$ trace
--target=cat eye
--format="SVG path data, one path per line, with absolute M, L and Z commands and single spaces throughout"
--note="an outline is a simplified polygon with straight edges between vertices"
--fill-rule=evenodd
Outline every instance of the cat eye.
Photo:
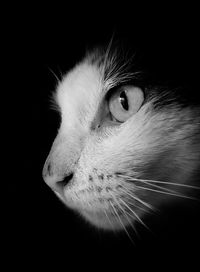
M 123 86 L 118 89 L 110 98 L 108 104 L 109 109 L 111 114 L 114 120 L 115 119 L 119 122 L 124 122 L 139 110 L 144 100 L 144 94 L 142 90 L 138 87 L 132 86 L 126 85 L 128 86 Z

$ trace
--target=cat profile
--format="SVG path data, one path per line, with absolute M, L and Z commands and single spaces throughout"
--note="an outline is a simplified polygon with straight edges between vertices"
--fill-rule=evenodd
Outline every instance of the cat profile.
M 78 212 L 89 222 L 96 227 L 108 230 L 124 229 L 138 222 L 145 225 L 143 218 L 147 212 L 156 210 L 161 203 L 179 198 L 190 198 L 190 191 L 198 189 L 198 176 L 200 153 L 200 111 L 199 107 L 182 102 L 174 92 L 161 87 L 137 85 L 137 73 L 131 71 L 130 63 L 121 56 L 117 51 L 109 47 L 105 49 L 96 49 L 89 53 L 72 69 L 67 73 L 59 83 L 54 95 L 54 99 L 61 116 L 61 124 L 43 169 L 43 177 L 45 181 L 66 206 Z

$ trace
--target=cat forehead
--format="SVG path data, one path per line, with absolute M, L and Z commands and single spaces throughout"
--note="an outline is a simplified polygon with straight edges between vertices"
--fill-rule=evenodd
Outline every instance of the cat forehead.
M 91 63 L 86 60 L 75 66 L 72 70 L 68 72 L 59 85 L 54 96 L 55 100 L 59 107 L 61 112 L 62 118 L 62 122 L 61 127 L 63 128 L 76 127 L 80 125 L 86 127 L 92 121 L 95 115 L 102 100 L 102 98 L 105 94 L 105 90 L 101 71 L 97 65 Z
M 66 99 L 70 100 L 70 98 L 73 99 L 73 96 L 77 101 L 81 100 L 80 101 L 84 102 L 85 98 L 89 97 L 90 96 L 94 96 L 94 94 L 98 95 L 102 91 L 103 87 L 102 82 L 102 78 L 99 69 L 94 65 L 92 65 L 88 63 L 82 63 L 74 67 L 70 72 L 67 73 L 67 74 L 63 79 L 56 91 L 56 93 L 57 101 L 60 107 L 64 106 L 63 103 Z
M 134 77 L 136 74 L 129 71 L 130 65 L 129 60 L 124 59 L 119 53 L 117 49 L 115 50 L 110 50 L 110 49 L 106 51 L 101 48 L 97 48 L 87 54 L 86 54 L 85 58 L 70 71 L 68 72 L 59 85 L 56 91 L 55 98 L 56 96 L 56 101 L 62 108 L 63 100 L 70 95 L 70 96 L 82 99 L 82 103 L 86 97 L 97 95 L 101 94 L 103 96 L 106 92 L 112 88 L 125 83 Z

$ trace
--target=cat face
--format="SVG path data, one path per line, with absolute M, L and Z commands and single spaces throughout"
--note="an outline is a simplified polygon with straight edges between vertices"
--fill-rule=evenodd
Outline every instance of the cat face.
M 170 94 L 153 88 L 141 88 L 134 84 L 135 74 L 127 70 L 127 64 L 117 57 L 116 52 L 112 53 L 107 51 L 103 54 L 98 50 L 88 55 L 66 75 L 60 83 L 54 96 L 60 111 L 62 121 L 57 135 L 43 169 L 43 176 L 45 181 L 62 201 L 70 208 L 78 212 L 88 221 L 97 227 L 107 229 L 123 229 L 137 221 L 144 224 L 143 217 L 147 212 L 152 211 L 162 202 L 176 196 L 183 197 L 184 188 L 189 188 L 188 181 L 191 181 L 194 172 L 197 167 L 199 158 L 199 145 L 197 140 L 199 125 L 199 115 L 189 107 L 183 107 L 171 98 Z

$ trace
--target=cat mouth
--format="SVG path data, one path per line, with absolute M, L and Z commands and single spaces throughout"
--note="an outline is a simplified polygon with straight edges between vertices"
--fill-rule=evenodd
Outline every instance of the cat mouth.
M 75 200 L 70 197 L 71 195 L 66 196 L 66 193 L 64 194 L 63 195 L 55 191 L 54 191 L 61 201 L 69 208 L 77 212 L 88 222 L 95 227 L 110 231 L 113 231 L 125 229 L 126 227 L 130 225 L 131 218 L 128 218 L 128 216 L 116 207 L 113 203 L 109 205 L 104 206 L 94 205 L 85 205 L 81 202 L 79 198 Z M 77 202 L 78 199 L 78 204 Z

